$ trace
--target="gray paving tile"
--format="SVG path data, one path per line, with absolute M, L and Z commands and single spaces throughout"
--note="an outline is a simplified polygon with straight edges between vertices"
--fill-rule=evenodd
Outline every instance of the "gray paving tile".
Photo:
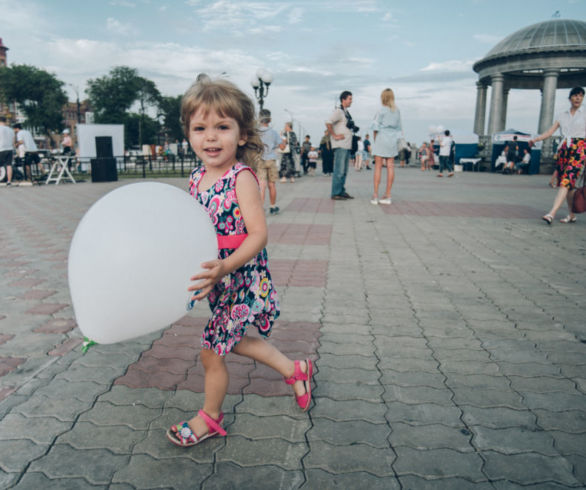
M 399 476 L 408 475 L 413 475 L 422 477 L 427 479 L 436 478 L 463 478 L 475 482 L 482 482 L 487 480 L 481 470 L 483 462 L 479 455 L 474 453 L 463 453 L 447 449 L 441 449 L 419 450 L 406 447 L 395 447 L 397 454 L 397 460 L 394 467 Z
M 238 414 L 235 418 L 234 422 L 229 427 L 230 435 L 240 435 L 249 439 L 261 439 L 280 438 L 290 442 L 305 442 L 305 433 L 312 427 L 309 418 L 296 419 L 285 416 L 265 416 L 261 417 L 248 414 Z
M 540 430 L 529 430 L 525 428 L 513 428 L 495 429 L 479 426 L 475 426 L 470 429 L 474 432 L 473 443 L 480 451 L 485 451 L 489 450 L 498 452 L 504 454 L 512 454 L 532 452 L 548 456 L 558 456 L 559 452 L 554 447 L 554 439 L 551 434 L 545 432 Z
M 304 482 L 304 477 L 302 471 L 287 471 L 276 466 L 270 465 L 257 466 L 252 468 L 240 467 L 231 463 L 218 463 L 213 474 L 203 483 L 202 490 L 238 490 L 252 488 L 259 490 L 294 489 L 300 488 Z
M 402 476 L 398 479 L 401 483 L 403 490 L 492 490 L 495 488 L 488 481 L 484 482 L 472 482 L 459 478 L 448 478 L 427 480 L 423 478 L 415 476 Z
M 407 404 L 431 403 L 448 406 L 453 406 L 452 397 L 452 392 L 446 388 L 438 389 L 425 386 L 406 387 L 387 385 L 382 398 L 387 402 L 401 402 Z
M 146 430 L 151 422 L 161 414 L 162 409 L 151 409 L 142 405 L 136 405 L 131 409 L 127 406 L 121 406 L 113 405 L 108 402 L 98 402 L 90 410 L 84 413 L 79 417 L 79 421 L 84 422 L 90 422 L 96 425 L 126 425 L 133 429 L 140 430 Z
M 385 405 L 387 406 L 386 419 L 390 422 L 404 422 L 413 425 L 419 425 L 440 424 L 451 427 L 461 427 L 461 422 L 460 418 L 461 412 L 459 408 L 455 407 L 449 407 L 433 404 L 420 404 L 410 405 L 399 402 L 389 402 Z
M 334 400 L 327 398 L 316 399 L 316 404 L 311 410 L 312 416 L 317 417 L 321 417 L 336 421 L 363 420 L 376 424 L 385 422 L 384 416 L 385 410 L 385 406 L 380 403 L 374 403 L 358 400 Z
M 73 424 L 70 422 L 64 422 L 52 417 L 34 417 L 28 418 L 22 414 L 14 413 L 10 413 L 0 421 L 0 440 L 13 440 L 22 438 L 31 440 L 39 444 L 51 444 L 55 437 L 69 429 Z
M 560 412 L 556 412 L 545 410 L 534 410 L 534 412 L 537 416 L 538 425 L 545 430 L 557 430 L 572 433 L 586 433 L 586 411 L 571 410 Z
M 459 428 L 446 426 L 437 424 L 414 426 L 398 422 L 391 423 L 392 432 L 389 439 L 393 447 L 406 446 L 415 449 L 440 449 L 444 448 L 451 449 L 461 452 L 470 452 L 474 450 L 470 442 L 473 434 L 463 425 Z
M 320 469 L 310 469 L 306 471 L 307 478 L 307 482 L 302 488 L 310 490 L 339 490 L 358 489 L 362 488 L 372 490 L 397 490 L 401 488 L 395 477 L 380 477 L 364 472 L 358 472 L 338 474 L 329 473 Z
M 12 488 L 22 490 L 36 490 L 40 489 L 47 490 L 94 490 L 112 488 L 107 485 L 94 485 L 81 478 L 63 478 L 53 479 L 49 478 L 40 472 L 27 472 L 22 478 L 17 485 Z
M 319 417 L 312 417 L 313 425 L 307 434 L 308 441 L 324 441 L 334 445 L 350 445 L 359 443 L 383 449 L 389 447 L 388 437 L 391 432 L 391 428 L 385 424 L 373 424 L 365 421 L 357 420 L 344 422 L 340 421 L 334 421 Z
M 136 443 L 146 437 L 146 431 L 132 429 L 127 426 L 121 425 L 95 425 L 89 422 L 77 422 L 71 430 L 65 433 L 58 438 L 57 443 L 65 443 L 77 449 L 94 449 L 107 448 L 114 453 L 121 454 L 129 454 Z
M 486 461 L 484 469 L 485 473 L 492 479 L 497 480 L 505 479 L 517 483 L 530 484 L 550 482 L 558 483 L 571 486 L 578 486 L 579 484 L 572 471 L 572 464 L 566 459 L 562 457 L 550 457 L 532 453 L 522 454 L 510 454 L 506 455 L 494 452 L 487 451 L 482 454 Z
M 215 459 L 219 462 L 231 462 L 241 466 L 275 465 L 286 470 L 298 470 L 302 469 L 301 460 L 306 453 L 308 449 L 305 443 L 293 443 L 280 439 L 276 438 L 257 440 L 250 440 L 237 435 L 226 438 L 226 445 L 217 451 Z
M 112 483 L 127 483 L 136 488 L 193 488 L 194 482 L 200 482 L 212 473 L 212 465 L 199 463 L 187 458 L 178 457 L 168 460 L 157 460 L 147 455 L 135 455 L 129 458 L 129 462 L 118 470 L 113 476 Z
M 23 471 L 30 462 L 44 454 L 48 448 L 48 444 L 37 444 L 25 438 L 20 440 L 6 440 L 0 441 L 0 468 L 6 472 L 17 473 Z
M 59 444 L 51 448 L 47 455 L 31 463 L 29 469 L 33 472 L 41 472 L 53 479 L 60 478 L 82 478 L 93 484 L 105 484 L 109 483 L 114 473 L 119 469 L 128 465 L 129 456 L 116 455 L 105 449 L 94 449 L 80 450 L 64 444 Z
M 487 408 L 465 405 L 460 406 L 463 413 L 462 420 L 469 425 L 479 425 L 485 427 L 498 429 L 503 428 L 518 427 L 533 430 L 536 428 L 536 418 L 533 412 L 526 410 L 516 410 L 505 407 Z
M 395 458 L 395 454 L 390 448 L 384 449 L 380 449 L 358 443 L 345 446 L 334 446 L 322 441 L 312 441 L 310 444 L 310 451 L 304 459 L 304 464 L 307 469 L 321 469 L 331 473 L 339 474 L 365 471 L 380 477 L 394 476 L 393 465 Z

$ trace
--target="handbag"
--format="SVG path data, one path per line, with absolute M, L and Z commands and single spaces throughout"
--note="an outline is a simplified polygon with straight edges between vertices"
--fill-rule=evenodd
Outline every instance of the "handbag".
M 576 189 L 574 193 L 573 199 L 572 210 L 573 213 L 582 213 L 586 212 L 586 173 L 583 169 L 582 178 L 582 187 Z
M 586 210 L 586 186 L 583 186 L 575 190 L 573 200 L 572 213 L 584 213 Z

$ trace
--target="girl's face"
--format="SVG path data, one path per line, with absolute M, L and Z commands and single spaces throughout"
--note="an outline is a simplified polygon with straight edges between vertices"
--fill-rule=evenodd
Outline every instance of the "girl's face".
M 238 146 L 243 146 L 247 140 L 241 137 L 239 125 L 235 119 L 228 117 L 222 117 L 212 108 L 205 117 L 202 109 L 199 109 L 191 118 L 189 129 L 189 139 L 191 146 L 206 167 L 216 168 L 219 170 L 226 170 L 233 166 L 237 161 L 236 156 Z
M 570 98 L 571 104 L 574 109 L 578 109 L 581 105 L 583 101 L 584 98 L 584 94 L 578 93 L 579 94 L 575 94 Z

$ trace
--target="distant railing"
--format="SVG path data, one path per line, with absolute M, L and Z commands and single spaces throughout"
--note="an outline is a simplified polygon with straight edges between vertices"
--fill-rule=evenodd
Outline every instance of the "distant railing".
M 201 162 L 193 153 L 186 156 L 170 154 L 171 155 L 154 157 L 141 155 L 121 156 L 112 157 L 116 160 L 116 167 L 119 176 L 126 177 L 144 178 L 151 177 L 184 177 L 188 176 L 193 168 L 201 165 Z M 91 172 L 91 158 L 82 158 L 78 157 L 76 162 L 74 172 L 83 174 Z

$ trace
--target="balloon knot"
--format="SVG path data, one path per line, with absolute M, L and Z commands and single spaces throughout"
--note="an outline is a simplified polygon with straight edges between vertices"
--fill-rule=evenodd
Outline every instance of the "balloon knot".
M 98 343 L 86 337 L 84 337 L 84 341 L 83 341 L 81 349 L 83 354 L 87 353 L 88 350 L 93 346 L 98 344 Z

